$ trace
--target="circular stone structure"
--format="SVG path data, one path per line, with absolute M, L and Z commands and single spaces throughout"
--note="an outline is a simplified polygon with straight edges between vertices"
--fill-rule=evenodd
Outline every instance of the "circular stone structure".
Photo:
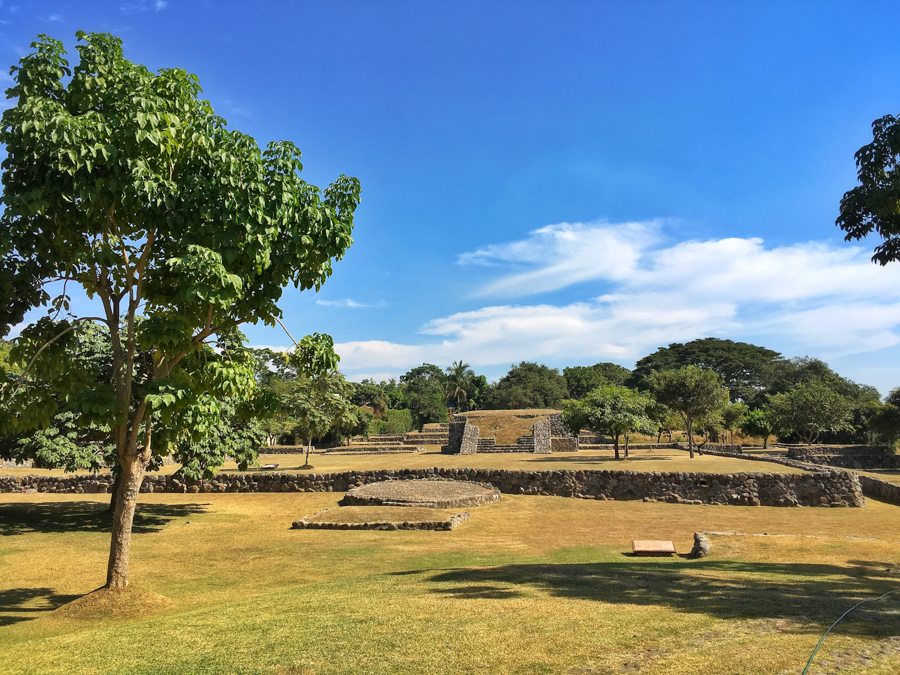
M 339 503 L 343 506 L 362 506 L 367 505 L 424 507 L 446 509 L 481 505 L 500 501 L 500 491 L 492 486 L 467 481 L 445 480 L 389 480 L 364 485 L 350 489 Z

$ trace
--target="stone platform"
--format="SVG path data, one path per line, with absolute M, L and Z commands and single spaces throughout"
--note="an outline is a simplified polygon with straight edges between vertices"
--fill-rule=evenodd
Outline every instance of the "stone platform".
M 467 481 L 451 480 L 425 480 L 390 480 L 367 484 L 350 489 L 340 502 L 341 506 L 364 506 L 369 505 L 392 506 L 411 506 L 446 509 L 481 505 L 500 501 L 500 491 L 494 486 Z

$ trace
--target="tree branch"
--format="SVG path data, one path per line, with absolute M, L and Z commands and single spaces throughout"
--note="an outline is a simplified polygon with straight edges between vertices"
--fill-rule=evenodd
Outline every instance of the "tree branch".
M 82 317 L 74 320 L 70 326 L 48 341 L 37 351 L 20 375 L 16 383 L 17 385 L 10 396 L 14 396 L 17 392 L 25 378 L 26 375 L 37 359 L 42 352 L 66 334 L 74 329 L 79 322 L 91 320 L 95 321 L 99 321 L 108 325 L 107 321 L 100 317 Z M 2 395 L 9 381 L 0 389 L 0 395 Z

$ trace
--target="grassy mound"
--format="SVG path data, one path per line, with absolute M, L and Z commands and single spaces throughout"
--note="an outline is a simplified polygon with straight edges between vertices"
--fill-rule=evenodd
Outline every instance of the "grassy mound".
M 98 589 L 54 610 L 53 617 L 62 619 L 88 621 L 103 621 L 144 617 L 157 612 L 169 609 L 176 603 L 161 595 L 131 587 L 121 590 Z

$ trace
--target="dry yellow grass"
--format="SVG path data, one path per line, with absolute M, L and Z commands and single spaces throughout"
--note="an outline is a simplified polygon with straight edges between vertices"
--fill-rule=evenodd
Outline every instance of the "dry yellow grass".
M 279 463 L 278 471 L 305 473 L 312 472 L 319 473 L 362 470 L 441 467 L 456 468 L 492 468 L 516 470 L 588 470 L 677 471 L 710 472 L 715 473 L 760 472 L 798 473 L 802 471 L 774 463 L 756 462 L 700 454 L 691 459 L 686 451 L 669 449 L 631 450 L 629 459 L 615 460 L 612 450 L 537 455 L 528 453 L 510 453 L 463 455 L 441 455 L 439 446 L 426 446 L 425 453 L 372 455 L 312 454 L 309 459 L 314 469 L 302 469 L 306 457 L 301 454 L 285 454 L 261 455 L 259 463 Z M 0 474 L 21 475 L 43 474 L 50 475 L 65 475 L 61 470 L 50 471 L 17 468 L 1 470 Z M 222 471 L 236 471 L 236 465 L 231 461 L 223 466 Z M 172 473 L 178 469 L 177 464 L 164 467 L 162 473 Z
M 686 506 L 635 502 L 599 502 L 549 497 L 504 496 L 500 503 L 470 509 L 473 518 L 451 533 L 289 530 L 297 517 L 337 506 L 340 493 L 282 494 L 142 495 L 134 542 L 132 575 L 138 591 L 166 596 L 173 605 L 147 617 L 86 622 L 47 610 L 92 590 L 102 583 L 108 546 L 106 504 L 101 496 L 1 495 L 0 506 L 0 672 L 133 673 L 578 673 L 798 673 L 820 634 L 853 601 L 900 586 L 900 509 L 872 501 L 867 509 L 796 509 Z M 823 659 L 877 650 L 887 636 L 900 634 L 899 603 L 886 603 L 846 622 L 825 645 Z M 767 537 L 714 536 L 712 556 L 702 560 L 633 558 L 628 555 L 630 539 L 672 539 L 680 552 L 688 551 L 695 530 L 769 532 Z M 897 657 L 879 655 L 867 666 L 840 672 L 891 673 L 900 668 Z
M 521 410 L 497 410 L 475 411 L 463 413 L 469 422 L 479 427 L 479 437 L 484 438 L 495 438 L 498 445 L 514 444 L 519 437 L 531 434 L 533 430 L 535 422 L 541 419 L 546 419 L 551 415 L 560 411 L 547 409 L 525 409 Z

